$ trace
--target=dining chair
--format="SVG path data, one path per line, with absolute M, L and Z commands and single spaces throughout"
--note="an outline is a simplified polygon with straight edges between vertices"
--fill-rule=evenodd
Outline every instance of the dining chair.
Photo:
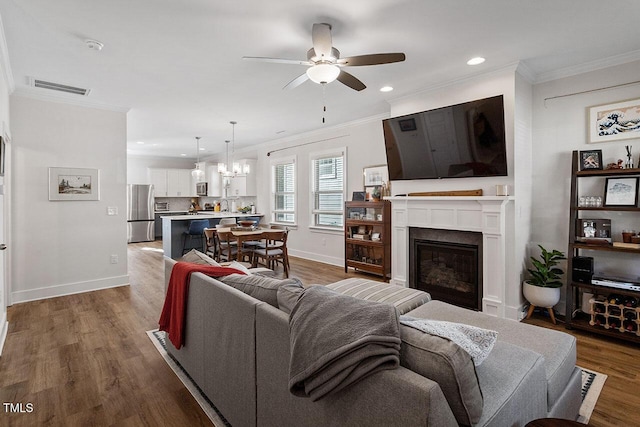
M 192 249 L 197 249 L 202 252 L 204 247 L 204 229 L 209 227 L 209 219 L 202 219 L 200 220 L 194 220 L 190 221 L 187 231 L 183 232 L 183 241 L 182 254 Z M 199 241 L 199 246 L 187 245 L 190 244 L 195 240 Z
M 221 218 L 218 224 L 219 225 L 228 227 L 233 226 L 234 226 L 238 223 L 237 222 L 236 218 Z
M 274 269 L 276 263 L 281 262 L 284 269 L 285 277 L 289 278 L 289 266 L 288 253 L 286 245 L 288 234 L 288 230 L 271 229 L 263 231 L 262 235 L 264 241 L 264 247 L 256 247 L 253 251 L 252 265 L 256 267 L 260 258 L 264 261 L 264 265 L 268 268 Z
M 237 243 L 235 237 L 228 231 L 220 231 L 220 228 L 218 228 L 217 233 L 217 237 L 216 241 L 218 246 L 218 261 L 234 261 L 237 256 Z
M 205 254 L 210 255 L 213 259 L 219 260 L 218 252 L 217 237 L 216 228 L 204 228 L 205 242 Z

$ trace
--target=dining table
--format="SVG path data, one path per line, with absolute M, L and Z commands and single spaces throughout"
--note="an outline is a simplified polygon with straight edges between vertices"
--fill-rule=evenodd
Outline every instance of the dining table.
M 236 238 L 238 248 L 236 257 L 237 261 L 242 261 L 243 254 L 242 250 L 244 243 L 248 241 L 252 241 L 261 240 L 263 233 L 266 229 L 260 227 L 254 228 L 232 227 L 226 228 L 222 227 L 215 230 L 219 233 L 229 232 L 233 236 Z

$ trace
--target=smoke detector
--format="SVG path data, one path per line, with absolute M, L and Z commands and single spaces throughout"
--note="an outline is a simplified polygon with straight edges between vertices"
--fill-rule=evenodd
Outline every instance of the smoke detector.
M 89 49 L 99 51 L 104 47 L 104 44 L 100 42 L 95 40 L 87 39 L 85 42 Z

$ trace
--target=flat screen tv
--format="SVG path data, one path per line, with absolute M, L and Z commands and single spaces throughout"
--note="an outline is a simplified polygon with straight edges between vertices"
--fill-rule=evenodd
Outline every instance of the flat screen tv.
M 507 168 L 503 95 L 464 103 L 383 120 L 384 137 L 389 175 L 389 180 L 435 179 L 446 178 L 508 176 Z

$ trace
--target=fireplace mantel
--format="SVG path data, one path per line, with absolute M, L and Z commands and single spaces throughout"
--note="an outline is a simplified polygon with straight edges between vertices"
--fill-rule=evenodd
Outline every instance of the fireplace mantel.
M 453 230 L 481 232 L 483 237 L 483 287 L 482 312 L 499 317 L 513 317 L 513 315 L 506 316 L 507 286 L 507 278 L 513 267 L 513 219 L 507 218 L 513 215 L 508 207 L 514 203 L 515 197 L 485 196 L 462 196 L 440 197 L 414 196 L 396 196 L 384 198 L 392 202 L 392 283 L 409 287 L 409 228 L 414 227 Z

